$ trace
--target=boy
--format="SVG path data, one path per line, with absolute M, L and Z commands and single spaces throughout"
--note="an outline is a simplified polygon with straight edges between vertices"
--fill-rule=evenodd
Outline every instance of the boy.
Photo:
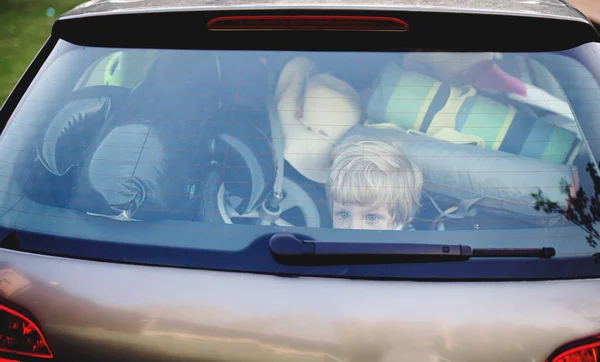
M 332 211 L 334 228 L 384 230 L 407 230 L 412 228 L 409 224 L 418 210 L 423 182 L 423 176 L 419 167 L 409 159 L 397 140 L 366 140 L 347 141 L 337 145 L 333 151 L 329 177 L 326 185 L 328 200 Z

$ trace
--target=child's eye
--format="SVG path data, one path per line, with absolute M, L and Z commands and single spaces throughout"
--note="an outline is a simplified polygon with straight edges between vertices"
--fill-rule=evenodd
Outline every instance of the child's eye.
M 338 216 L 341 219 L 345 219 L 349 217 L 348 213 L 346 212 L 340 212 L 339 211 Z
M 369 214 L 368 216 L 367 214 L 366 220 L 370 222 L 374 222 L 378 220 L 379 218 L 379 216 L 374 214 Z

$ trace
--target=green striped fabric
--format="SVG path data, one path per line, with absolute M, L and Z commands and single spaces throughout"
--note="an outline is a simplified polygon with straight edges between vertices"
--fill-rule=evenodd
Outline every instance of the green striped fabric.
M 535 116 L 519 111 L 515 108 L 481 95 L 473 87 L 454 87 L 444 84 L 426 75 L 402 70 L 397 64 L 388 64 L 381 74 L 367 106 L 368 124 L 389 123 L 405 129 L 419 131 L 430 136 L 444 139 L 451 142 L 464 143 L 465 135 L 470 137 L 476 144 L 486 148 L 539 159 L 554 163 L 571 163 L 581 147 L 581 141 L 574 132 L 554 125 Z M 453 139 L 448 139 L 449 135 L 461 135 Z M 447 132 L 448 128 L 456 132 Z
M 374 90 L 369 101 L 367 112 L 371 118 L 393 123 L 406 129 L 419 129 L 422 121 L 441 83 L 433 78 L 414 72 L 405 72 L 394 63 L 390 63 L 384 69 L 377 86 Z

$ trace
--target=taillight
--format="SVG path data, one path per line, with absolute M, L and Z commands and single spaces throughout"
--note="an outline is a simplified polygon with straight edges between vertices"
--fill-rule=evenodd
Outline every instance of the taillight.
M 568 344 L 556 351 L 548 360 L 548 362 L 600 362 L 600 336 L 595 337 Z
M 22 314 L 6 306 L 0 305 L 0 352 L 48 359 L 54 357 L 43 335 L 39 328 L 33 321 Z
M 400 19 L 391 17 L 369 16 L 329 16 L 307 15 L 272 15 L 267 16 L 230 16 L 220 17 L 213 19 L 207 23 L 208 29 L 214 31 L 287 30 L 354 31 L 384 31 L 403 32 L 408 30 L 408 24 Z

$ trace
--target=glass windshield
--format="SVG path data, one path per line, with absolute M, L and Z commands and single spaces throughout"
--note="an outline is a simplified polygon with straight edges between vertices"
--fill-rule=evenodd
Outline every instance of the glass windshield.
M 599 51 L 596 43 L 560 52 L 537 53 L 307 52 L 116 49 L 77 46 L 60 40 L 4 128 L 0 140 L 0 224 L 7 228 L 46 234 L 127 243 L 183 245 L 215 250 L 240 250 L 263 232 L 299 230 L 322 239 L 342 237 L 347 241 L 398 241 L 469 244 L 474 247 L 556 247 L 558 257 L 593 254 L 598 235 L 594 229 L 599 183 L 597 168 L 600 98 L 597 70 L 590 67 L 589 54 Z M 236 232 L 239 237 L 216 243 L 220 232 Z

